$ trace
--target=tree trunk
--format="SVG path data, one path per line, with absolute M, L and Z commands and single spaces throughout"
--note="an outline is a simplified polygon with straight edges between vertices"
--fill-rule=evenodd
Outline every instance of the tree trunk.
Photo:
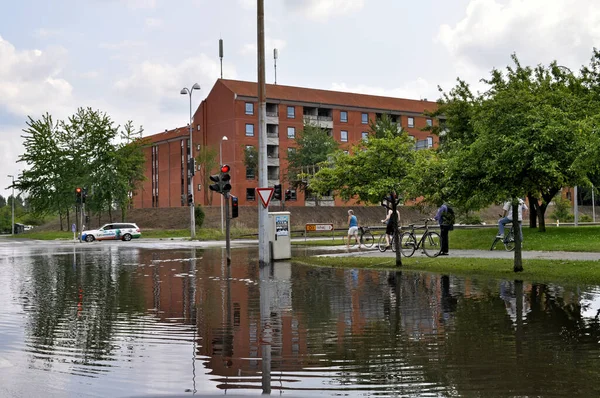
M 125 222 L 125 221 L 127 210 L 125 206 L 121 206 L 121 222 Z
M 70 218 L 70 212 L 69 208 L 67 208 L 66 213 L 66 217 L 67 225 L 66 224 L 67 231 L 70 227 L 70 223 L 71 225 Z
M 538 199 L 531 194 L 527 194 L 530 209 L 529 214 L 530 228 L 536 228 L 537 226 L 537 212 L 539 204 L 538 203 Z
M 545 221 L 545 212 L 547 208 L 547 203 L 543 202 L 539 206 L 537 214 L 539 223 L 538 233 L 539 232 L 546 232 Z
M 62 211 L 59 210 L 59 215 L 60 229 L 61 233 L 63 230 L 63 215 Z
M 517 201 L 513 200 L 512 205 L 513 225 L 515 242 L 514 261 L 514 266 L 513 268 L 514 272 L 523 272 L 522 255 L 522 247 L 521 243 L 522 239 L 520 226 L 518 220 L 518 213 L 519 203 L 517 199 Z
M 112 223 L 112 209 L 111 207 L 113 206 L 109 206 L 108 208 L 109 218 L 109 222 Z

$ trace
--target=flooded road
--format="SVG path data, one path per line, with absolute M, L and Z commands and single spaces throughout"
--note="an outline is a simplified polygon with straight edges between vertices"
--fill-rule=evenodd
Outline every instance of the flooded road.
M 600 288 L 593 286 L 560 286 L 510 280 L 489 280 L 420 273 L 314 268 L 283 262 L 259 269 L 256 248 L 233 249 L 231 267 L 226 267 L 223 248 L 179 248 L 164 250 L 128 246 L 125 242 L 84 245 L 38 246 L 18 242 L 0 251 L 0 397 L 42 396 L 47 397 L 116 397 L 160 394 L 199 395 L 207 393 L 257 395 L 263 393 L 303 396 L 371 395 L 425 397 L 468 396 L 502 397 L 507 396 L 600 396 L 600 354 Z

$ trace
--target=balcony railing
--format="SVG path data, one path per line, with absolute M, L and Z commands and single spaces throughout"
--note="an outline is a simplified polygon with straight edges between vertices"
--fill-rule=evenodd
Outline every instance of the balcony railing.
M 303 115 L 303 116 L 305 120 L 316 121 L 333 121 L 333 117 L 331 116 L 326 116 L 308 115 Z
M 278 117 L 278 112 L 276 111 L 266 111 L 266 116 L 269 117 Z

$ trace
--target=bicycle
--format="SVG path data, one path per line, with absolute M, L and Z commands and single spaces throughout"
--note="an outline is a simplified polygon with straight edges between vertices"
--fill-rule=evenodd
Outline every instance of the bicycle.
M 384 252 L 387 250 L 386 233 L 384 232 L 385 233 L 380 236 L 378 243 L 378 249 L 380 252 Z M 390 240 L 391 250 L 396 253 L 395 236 L 393 236 L 393 234 Z M 398 236 L 401 236 L 402 232 L 400 227 L 398 227 Z
M 505 233 L 503 238 L 496 236 L 491 246 L 490 251 L 494 250 L 495 247 L 498 242 L 502 242 L 504 244 L 506 252 L 507 251 L 512 251 L 515 249 L 514 226 L 511 222 L 510 225 L 510 229 L 508 229 L 508 232 L 505 228 Z M 509 223 L 505 224 L 508 225 Z
M 406 257 L 410 257 L 414 254 L 415 250 L 420 248 L 428 257 L 437 257 L 441 251 L 441 240 L 440 236 L 437 232 L 431 231 L 429 229 L 428 223 L 433 220 L 426 218 L 424 226 L 415 227 L 413 223 L 408 226 L 409 230 L 401 235 L 400 245 L 401 253 Z M 417 229 L 423 229 L 425 230 L 418 241 L 414 231 Z
M 362 227 L 362 226 L 358 228 L 359 230 L 359 241 L 361 245 L 367 248 L 371 248 L 375 242 L 375 238 L 371 232 L 369 227 Z M 356 240 L 351 236 L 353 243 L 349 246 L 353 248 L 356 246 Z M 345 245 L 348 238 L 348 236 L 342 236 L 342 240 Z

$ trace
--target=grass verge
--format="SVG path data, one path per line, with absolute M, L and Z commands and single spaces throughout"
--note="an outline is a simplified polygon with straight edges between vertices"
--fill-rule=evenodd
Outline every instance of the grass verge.
M 535 229 L 523 228 L 524 241 L 523 250 L 548 251 L 600 252 L 600 226 L 562 227 L 553 227 L 547 227 L 546 232 L 542 233 Z M 465 229 L 457 228 L 449 233 L 449 243 L 451 249 L 460 249 L 489 250 L 497 232 L 497 226 L 489 226 L 491 227 Z M 294 245 L 318 246 L 340 246 L 344 244 L 341 238 L 337 236 L 335 240 L 320 240 L 293 242 Z M 375 243 L 378 242 L 380 234 L 374 234 Z M 500 243 L 495 250 L 503 250 Z
M 481 276 L 480 277 L 504 279 L 516 279 L 542 283 L 557 282 L 563 282 L 594 284 L 600 284 L 600 261 L 539 260 L 523 260 L 524 271 L 519 273 L 513 272 L 513 259 L 450 258 L 418 259 L 414 258 L 404 259 L 402 267 L 395 267 L 395 259 L 391 258 L 371 257 L 304 257 L 292 259 L 292 262 L 315 266 L 319 266 L 397 271 L 415 271 L 459 275 L 471 277 Z

